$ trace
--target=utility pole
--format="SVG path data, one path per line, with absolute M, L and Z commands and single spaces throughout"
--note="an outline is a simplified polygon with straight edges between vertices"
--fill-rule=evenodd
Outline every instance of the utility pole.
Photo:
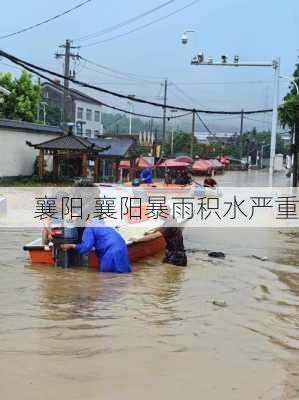
M 190 154 L 191 158 L 193 158 L 194 148 L 195 129 L 195 118 L 196 114 L 195 110 L 193 110 L 192 115 L 192 133 L 191 137 Z
M 240 161 L 242 160 L 243 152 L 243 135 L 244 119 L 244 111 L 242 108 L 241 113 L 241 117 L 240 134 Z
M 36 118 L 37 122 L 39 122 L 40 114 L 40 106 L 41 98 L 39 98 L 37 105 L 37 113 Z M 41 80 L 39 76 L 38 81 L 38 85 L 40 89 L 41 86 Z M 41 95 L 41 92 L 40 93 Z
M 274 94 L 273 101 L 272 124 L 271 135 L 270 156 L 269 179 L 269 186 L 272 187 L 273 185 L 273 180 L 274 168 L 276 149 L 276 139 L 277 133 L 278 117 L 279 95 L 279 87 L 280 65 L 280 59 L 278 59 L 273 61 L 274 75 Z
M 132 133 L 132 114 L 134 111 L 134 105 L 132 101 L 128 101 L 129 109 L 130 114 L 129 115 L 129 134 L 131 137 Z M 133 99 L 135 96 L 135 94 L 131 94 L 133 95 L 128 95 L 128 97 Z
M 75 77 L 75 73 L 74 72 L 72 73 L 70 69 L 70 63 L 71 59 L 77 59 L 77 61 L 80 57 L 78 53 L 73 55 L 72 51 L 73 49 L 77 49 L 80 47 L 73 46 L 71 45 L 72 41 L 68 39 L 67 39 L 64 45 L 62 45 L 59 47 L 65 49 L 65 53 L 56 53 L 56 57 L 57 59 L 62 58 L 64 58 L 64 82 L 63 105 L 63 121 L 64 127 L 65 127 L 69 119 L 68 110 L 68 100 L 67 102 L 68 95 L 69 83 L 69 79 Z
M 163 123 L 162 140 L 162 157 L 164 154 L 165 147 L 166 131 L 166 114 L 167 108 L 166 110 L 167 100 L 167 93 L 168 83 L 167 78 L 164 82 L 164 99 L 163 116 Z
M 221 62 L 214 62 L 213 58 L 208 58 L 206 62 L 203 53 L 199 53 L 192 58 L 191 65 L 204 66 L 210 66 L 232 67 L 236 68 L 243 67 L 270 67 L 274 69 L 274 92 L 273 105 L 272 120 L 271 139 L 270 156 L 269 179 L 269 186 L 271 187 L 273 183 L 274 164 L 275 156 L 276 144 L 276 140 L 278 120 L 279 87 L 280 65 L 280 59 L 273 60 L 272 62 L 240 62 L 239 56 L 237 54 L 234 58 L 233 61 L 229 61 L 227 55 L 221 55 Z M 184 44 L 186 41 L 186 37 L 184 37 Z

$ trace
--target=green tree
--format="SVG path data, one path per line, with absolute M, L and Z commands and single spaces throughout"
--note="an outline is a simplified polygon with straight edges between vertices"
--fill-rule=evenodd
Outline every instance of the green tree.
M 293 180 L 293 185 L 297 187 L 298 171 L 298 163 L 299 141 L 299 96 L 296 89 L 295 85 L 292 83 L 289 93 L 285 96 L 284 101 L 282 105 L 279 109 L 279 118 L 282 126 L 290 128 L 291 132 L 292 142 L 294 143 L 294 147 L 292 147 L 291 153 L 294 154 L 293 165 L 293 173 L 294 171 Z M 297 64 L 296 68 L 293 75 L 295 81 L 299 86 L 299 64 Z
M 12 93 L 5 97 L 3 102 L 0 105 L 0 117 L 3 118 L 32 122 L 36 122 L 36 115 L 37 105 L 40 100 L 40 86 L 33 83 L 31 74 L 23 70 L 19 78 L 14 79 L 10 73 L 0 73 L 0 85 L 8 90 Z

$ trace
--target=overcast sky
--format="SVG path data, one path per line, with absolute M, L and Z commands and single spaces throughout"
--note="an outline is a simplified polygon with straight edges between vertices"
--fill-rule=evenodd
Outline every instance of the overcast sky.
M 168 103 L 208 109 L 229 110 L 271 108 L 272 99 L 273 69 L 198 67 L 190 65 L 191 57 L 201 49 L 207 57 L 212 55 L 216 60 L 222 53 L 232 57 L 237 53 L 242 61 L 270 61 L 277 57 L 281 57 L 281 75 L 291 76 L 298 58 L 299 18 L 299 0 L 203 0 L 177 14 L 129 35 L 90 47 L 84 45 L 110 38 L 118 34 L 126 32 L 170 13 L 190 3 L 192 0 L 175 0 L 171 4 L 148 16 L 124 27 L 94 38 L 73 43 L 83 45 L 79 53 L 86 58 L 102 65 L 121 71 L 144 76 L 136 79 L 123 77 L 119 80 L 113 73 L 82 62 L 76 66 L 77 78 L 90 82 L 127 94 L 133 94 L 155 100 L 161 95 L 161 81 L 167 77 L 170 82 Z M 0 48 L 25 59 L 62 72 L 62 63 L 53 57 L 58 47 L 66 38 L 75 39 L 108 28 L 162 4 L 167 0 L 129 0 L 125 1 L 115 0 L 106 1 L 95 0 L 70 14 L 38 28 L 10 39 L 0 40 Z M 41 21 L 78 4 L 80 0 L 49 1 L 27 0 L 9 0 L 1 4 L 1 15 L 0 36 Z M 238 130 L 239 119 L 218 116 L 206 119 L 213 127 Z M 190 35 L 190 40 L 187 46 L 180 45 L 180 36 L 185 29 L 195 29 L 196 33 Z M 254 124 L 269 127 L 269 117 L 255 116 L 262 124 L 247 120 L 245 125 L 250 127 Z M 135 110 L 155 114 L 162 112 L 158 109 L 146 108 L 136 105 Z M 105 97 L 106 102 L 128 108 L 126 102 Z M 281 80 L 281 97 L 285 94 L 288 88 L 288 81 Z M 8 70 L 7 66 L 0 63 L 0 71 Z M 100 93 L 93 93 L 96 97 L 101 98 Z

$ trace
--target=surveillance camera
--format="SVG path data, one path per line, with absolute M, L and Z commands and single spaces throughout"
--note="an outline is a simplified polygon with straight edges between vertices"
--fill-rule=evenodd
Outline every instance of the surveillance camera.
M 184 32 L 181 37 L 181 41 L 183 45 L 184 43 L 184 45 L 188 43 L 188 37 Z
M 198 57 L 198 62 L 201 63 L 204 61 L 204 55 L 201 51 L 199 54 L 198 52 L 197 59 Z
M 191 64 L 195 64 L 194 65 L 199 63 L 197 55 L 196 57 L 195 55 L 192 59 Z
M 227 56 L 226 55 L 222 55 L 221 58 L 222 63 L 225 63 L 223 64 L 227 63 Z
M 237 64 L 239 63 L 239 57 L 240 56 L 236 55 L 234 57 L 234 63 Z

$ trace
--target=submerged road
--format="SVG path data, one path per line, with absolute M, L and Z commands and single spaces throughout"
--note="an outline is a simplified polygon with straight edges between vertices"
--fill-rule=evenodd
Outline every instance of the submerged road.
M 135 265 L 133 274 L 127 276 L 107 275 L 81 270 L 58 270 L 43 266 L 29 266 L 21 245 L 37 237 L 34 231 L 0 231 L 0 391 L 2 399 L 50 400 L 59 398 L 77 400 L 132 400 L 167 399 L 252 400 L 299 399 L 299 231 L 252 229 L 189 229 L 184 232 L 189 262 L 188 268 L 173 267 L 161 264 L 160 256 Z M 252 171 L 248 173 L 227 173 L 219 178 L 223 185 L 232 186 L 242 185 L 259 186 L 267 183 L 267 174 Z M 208 258 L 207 250 L 218 250 L 226 252 L 225 260 Z M 255 259 L 252 255 L 269 257 L 265 262 Z M 280 181 L 286 183 L 282 175 Z

